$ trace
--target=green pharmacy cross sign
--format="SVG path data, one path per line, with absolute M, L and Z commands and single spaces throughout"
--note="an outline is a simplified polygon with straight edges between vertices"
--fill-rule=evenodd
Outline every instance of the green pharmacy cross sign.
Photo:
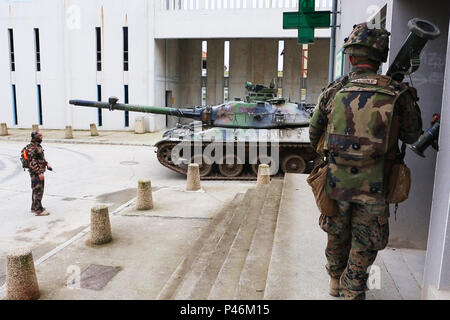
M 287 12 L 283 13 L 283 29 L 298 29 L 298 43 L 314 43 L 314 34 L 315 28 L 330 28 L 330 17 L 331 11 L 315 11 L 315 0 L 299 0 L 299 12 Z

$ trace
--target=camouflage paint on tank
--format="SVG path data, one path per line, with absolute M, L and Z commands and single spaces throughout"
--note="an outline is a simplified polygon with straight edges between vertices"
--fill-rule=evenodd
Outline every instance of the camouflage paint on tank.
M 260 85 L 254 85 L 247 81 L 246 87 L 249 91 L 245 101 L 234 101 L 215 106 L 210 106 L 189 108 L 173 108 L 157 106 L 144 106 L 118 103 L 118 99 L 114 97 L 110 97 L 108 102 L 103 102 L 80 100 L 70 100 L 70 104 L 81 106 L 101 108 L 112 110 L 120 110 L 147 113 L 161 114 L 186 118 L 202 121 L 204 125 L 231 128 L 255 128 L 260 129 L 264 128 L 268 129 L 275 128 L 307 126 L 309 125 L 311 114 L 304 104 L 291 103 L 282 98 L 276 98 L 276 89 L 267 87 Z

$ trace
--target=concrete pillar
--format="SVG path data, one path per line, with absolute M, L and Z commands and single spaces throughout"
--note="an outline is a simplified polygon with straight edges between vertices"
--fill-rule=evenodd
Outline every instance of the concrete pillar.
M 224 40 L 208 40 L 207 65 L 207 92 L 206 105 L 215 105 L 219 104 L 223 102 L 223 94 L 224 72 Z
M 90 225 L 91 232 L 90 237 L 89 244 L 98 245 L 104 244 L 112 241 L 111 225 L 110 224 L 108 208 L 106 205 L 98 205 L 91 208 L 91 227 Z
M 0 125 L 1 127 L 0 132 L 0 136 L 7 136 L 8 134 L 7 124 L 5 123 L 1 123 Z
M 95 123 L 91 123 L 90 126 L 91 136 L 98 136 L 99 134 Z
M 65 129 L 65 139 L 73 139 L 72 128 L 72 126 L 66 126 Z
M 278 40 L 274 39 L 236 39 L 230 41 L 230 67 L 229 90 L 229 99 L 239 98 L 244 99 L 246 94 L 245 83 L 247 81 L 268 86 L 273 78 L 277 78 L 278 56 Z
M 306 103 L 310 103 L 314 104 L 317 103 L 318 98 L 321 93 L 323 88 L 327 87 L 328 83 L 329 59 L 330 39 L 315 39 L 315 43 L 308 45 L 308 67 L 307 88 Z
M 192 163 L 188 165 L 187 179 L 187 185 L 186 190 L 189 191 L 196 191 L 200 189 L 201 189 L 200 180 L 199 168 L 199 164 L 195 163 Z
M 138 182 L 137 203 L 137 210 L 148 210 L 153 208 L 153 203 L 151 185 L 151 181 L 149 180 L 139 180 Z
M 37 124 L 33 124 L 32 127 L 32 131 L 39 131 L 39 126 Z
M 424 272 L 423 298 L 428 299 L 445 299 L 445 294 L 450 299 L 450 197 L 450 186 L 449 182 L 450 176 L 450 87 L 450 24 L 447 29 L 448 31 L 448 38 L 446 58 L 446 66 L 444 82 L 442 107 L 441 114 L 441 123 L 439 139 L 439 143 L 440 147 L 437 156 L 432 205 L 427 245 L 427 249 Z M 435 151 L 431 149 L 428 154 Z
M 6 300 L 36 300 L 40 296 L 38 283 L 33 260 L 32 252 L 30 248 L 19 248 L 11 251 L 7 254 L 7 275 L 6 279 L 7 291 Z
M 293 102 L 299 102 L 301 97 L 300 95 L 301 77 L 302 59 L 301 54 L 301 45 L 298 44 L 296 39 L 285 39 L 284 54 L 283 83 L 283 97 Z
M 181 63 L 180 67 L 181 71 L 181 77 L 180 86 L 181 94 L 180 101 L 178 106 L 197 106 L 201 105 L 201 63 L 202 45 L 201 40 L 192 40 L 180 40 Z
M 250 76 L 251 72 L 251 39 L 234 39 L 230 40 L 229 75 L 229 99 L 232 100 L 236 97 L 240 97 L 244 98 L 246 94 L 245 83 L 247 81 L 252 81 Z
M 270 169 L 269 165 L 265 164 L 261 164 L 258 166 L 257 185 L 262 185 L 269 184 L 270 182 Z

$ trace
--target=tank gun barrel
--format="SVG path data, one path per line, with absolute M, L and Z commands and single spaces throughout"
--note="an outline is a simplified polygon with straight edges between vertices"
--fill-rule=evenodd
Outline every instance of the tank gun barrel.
M 182 109 L 166 107 L 154 106 L 146 106 L 127 104 L 118 103 L 118 99 L 114 97 L 110 97 L 108 102 L 103 102 L 84 100 L 79 100 L 75 99 L 69 101 L 70 104 L 79 106 L 108 109 L 109 111 L 115 110 L 130 111 L 135 112 L 150 113 L 157 114 L 174 116 L 188 118 L 201 121 L 202 114 L 203 108 L 187 109 Z

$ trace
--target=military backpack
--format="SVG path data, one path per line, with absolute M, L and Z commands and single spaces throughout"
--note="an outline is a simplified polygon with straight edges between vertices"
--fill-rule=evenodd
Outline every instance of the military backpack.
M 22 164 L 22 167 L 25 171 L 25 169 L 29 169 L 29 152 L 30 154 L 28 147 L 29 149 L 29 145 L 26 145 L 21 151 L 20 156 L 20 160 Z
M 351 80 L 340 90 L 336 94 L 331 111 L 324 146 L 328 151 L 328 158 L 329 162 L 325 189 L 330 198 L 343 201 L 350 201 L 364 203 L 376 203 L 384 200 L 386 191 L 384 177 L 384 165 L 385 155 L 388 151 L 388 144 L 390 131 L 394 110 L 394 106 L 398 98 L 407 88 L 395 82 L 389 77 L 377 75 L 368 75 Z

